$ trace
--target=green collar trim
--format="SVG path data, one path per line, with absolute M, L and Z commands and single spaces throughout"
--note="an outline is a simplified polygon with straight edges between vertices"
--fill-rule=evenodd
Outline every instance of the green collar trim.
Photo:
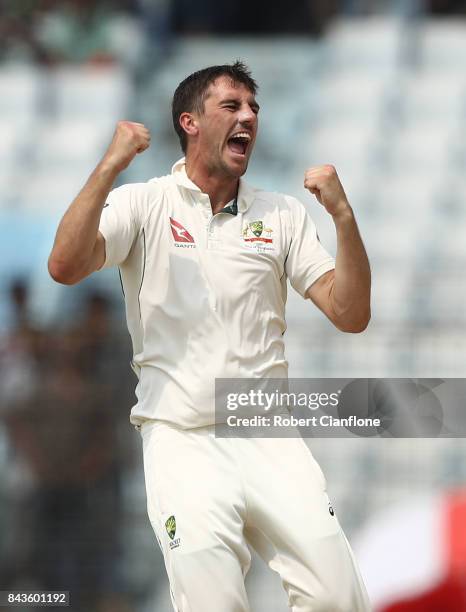
M 236 216 L 238 212 L 237 199 L 238 198 L 235 198 L 232 204 L 228 206 L 224 207 L 221 211 L 218 212 L 227 213 Z

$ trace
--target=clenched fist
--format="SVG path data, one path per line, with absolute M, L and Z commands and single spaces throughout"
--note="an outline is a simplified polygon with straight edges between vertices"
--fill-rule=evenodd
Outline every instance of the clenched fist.
M 150 145 L 150 132 L 143 124 L 127 121 L 119 121 L 115 130 L 112 141 L 107 150 L 104 156 L 104 161 L 117 171 L 120 172 L 127 168 L 136 155 L 146 150 Z
M 337 216 L 351 209 L 350 208 L 346 195 L 335 168 L 331 165 L 323 165 L 309 168 L 305 173 L 304 182 L 304 187 L 310 191 L 333 217 Z

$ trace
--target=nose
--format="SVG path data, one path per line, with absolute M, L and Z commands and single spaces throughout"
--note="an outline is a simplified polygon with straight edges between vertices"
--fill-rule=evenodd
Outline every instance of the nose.
M 243 125 L 253 126 L 257 119 L 257 115 L 248 104 L 242 106 L 239 115 L 239 122 Z

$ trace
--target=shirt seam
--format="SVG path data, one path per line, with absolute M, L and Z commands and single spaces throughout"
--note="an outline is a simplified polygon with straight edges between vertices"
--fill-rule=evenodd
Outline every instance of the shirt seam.
M 142 271 L 141 280 L 138 292 L 138 304 L 140 319 L 142 322 L 142 317 L 140 297 L 144 278 L 145 277 L 146 261 L 146 247 L 145 230 L 143 226 L 142 230 L 143 246 L 143 267 Z

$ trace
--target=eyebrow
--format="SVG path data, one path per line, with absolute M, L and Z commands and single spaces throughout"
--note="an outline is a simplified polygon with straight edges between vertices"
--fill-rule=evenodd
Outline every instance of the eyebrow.
M 229 104 L 233 104 L 238 105 L 240 104 L 238 100 L 236 99 L 230 98 L 232 99 L 225 99 L 220 101 L 220 105 Z M 258 110 L 260 109 L 260 105 L 254 100 L 254 101 L 250 103 L 250 106 Z

